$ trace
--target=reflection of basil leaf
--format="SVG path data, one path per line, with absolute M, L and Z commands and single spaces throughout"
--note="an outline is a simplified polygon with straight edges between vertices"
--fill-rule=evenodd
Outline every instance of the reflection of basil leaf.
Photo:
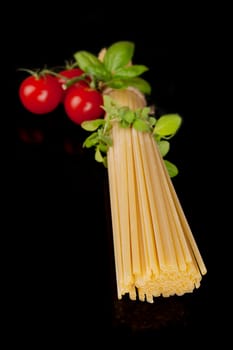
M 114 77 L 123 78 L 132 78 L 136 77 L 140 75 L 149 69 L 146 66 L 142 65 L 131 65 L 133 66 L 126 67 L 122 67 L 116 70 L 114 74 Z
M 80 51 L 76 53 L 75 52 L 74 56 L 80 68 L 85 72 L 96 77 L 96 78 L 100 80 L 105 81 L 110 79 L 111 75 L 106 69 L 103 63 L 94 55 L 86 51 Z
M 115 43 L 108 48 L 105 54 L 104 59 L 104 64 L 108 71 L 113 72 L 119 68 L 124 66 L 128 64 L 132 58 L 134 51 L 134 43 L 126 41 L 121 41 Z

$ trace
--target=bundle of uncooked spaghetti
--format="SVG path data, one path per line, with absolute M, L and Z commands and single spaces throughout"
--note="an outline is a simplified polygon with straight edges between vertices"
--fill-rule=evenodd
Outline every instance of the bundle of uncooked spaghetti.
M 122 128 L 116 122 L 112 128 L 113 146 L 109 148 L 107 155 L 109 186 L 112 221 L 114 249 L 118 296 L 120 300 L 123 295 L 129 293 L 129 299 L 153 302 L 154 297 L 163 296 L 182 295 L 199 287 L 202 277 L 206 272 L 206 268 L 174 188 L 155 140 L 150 133 L 137 131 L 133 128 Z M 132 111 L 146 106 L 145 96 L 135 89 L 111 90 L 106 93 L 121 106 L 128 106 Z

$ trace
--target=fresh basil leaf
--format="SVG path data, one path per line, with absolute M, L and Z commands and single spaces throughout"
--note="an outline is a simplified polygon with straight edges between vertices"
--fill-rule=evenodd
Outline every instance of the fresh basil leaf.
M 120 120 L 119 123 L 120 127 L 125 128 L 129 128 L 130 126 L 130 124 L 126 121 L 124 120 Z
M 99 141 L 101 141 L 105 144 L 109 146 L 112 146 L 113 142 L 112 143 L 112 138 L 108 136 L 106 136 L 102 134 L 103 135 L 99 135 Z
M 105 156 L 102 157 L 103 161 L 102 159 L 103 164 L 105 167 L 106 169 L 108 167 L 107 162 L 107 157 Z
M 150 111 L 150 107 L 144 107 L 141 111 L 141 113 L 140 114 L 143 119 L 147 119 Z
M 107 85 L 112 88 L 117 89 L 125 88 L 129 86 L 128 80 L 116 78 L 114 78 L 109 82 L 107 82 Z
M 104 119 L 94 119 L 96 120 L 85 121 L 81 123 L 81 127 L 86 130 L 89 131 L 95 131 L 99 126 L 104 124 L 105 123 Z
M 162 140 L 157 143 L 158 145 L 158 147 L 163 158 L 167 153 L 168 153 L 170 148 L 170 144 L 169 142 L 165 140 Z
M 161 136 L 172 136 L 176 133 L 180 126 L 182 121 L 182 118 L 177 114 L 169 114 L 161 116 L 159 119 L 158 119 L 153 132 L 155 134 L 157 134 Z
M 151 127 L 155 127 L 154 126 L 156 123 L 156 118 L 152 117 L 149 117 L 149 122 Z
M 115 107 L 115 103 L 114 103 L 112 98 L 109 96 L 104 94 L 103 97 L 104 106 L 104 110 L 107 112 L 110 112 L 113 107 Z
M 136 119 L 133 124 L 133 126 L 136 130 L 144 132 L 150 131 L 150 129 L 147 123 L 148 122 L 143 121 L 145 120 L 140 119 Z
M 179 172 L 177 167 L 174 164 L 167 160 L 164 160 L 165 165 L 169 175 L 171 178 L 176 176 Z
M 102 107 L 106 113 L 105 121 L 106 123 L 104 127 L 105 131 L 107 131 L 111 129 L 111 123 L 108 121 L 111 119 L 118 116 L 118 112 L 119 108 L 115 102 L 110 96 L 106 95 L 103 96 L 104 101 L 104 105 Z
M 88 136 L 85 140 L 83 144 L 83 147 L 89 148 L 97 144 L 98 142 L 98 134 L 99 133 L 96 132 L 92 133 L 89 137 Z
M 118 113 L 120 118 L 123 118 L 124 114 L 130 110 L 128 106 L 120 106 L 122 107 L 118 107 Z
M 144 94 L 150 94 L 151 92 L 151 87 L 149 83 L 143 79 L 138 77 L 132 78 L 118 78 L 113 77 L 111 80 L 106 82 L 107 85 L 112 88 L 116 89 L 120 89 L 129 87 L 129 86 L 137 88 L 140 91 Z
M 94 55 L 86 51 L 79 51 L 74 54 L 74 57 L 78 64 L 81 69 L 85 72 L 95 77 L 100 80 L 105 81 L 109 80 L 111 78 L 111 74 L 107 71 L 103 63 Z
M 135 117 L 136 117 L 134 112 L 131 110 L 126 111 L 124 112 L 122 117 L 124 121 L 125 121 L 130 124 L 132 124 L 135 119 Z
M 150 94 L 151 92 L 151 87 L 149 83 L 145 80 L 139 77 L 135 77 L 135 78 L 128 79 L 125 81 L 127 84 L 127 86 L 131 86 L 136 88 L 140 91 L 145 94 Z
M 95 153 L 95 160 L 98 162 L 103 162 L 103 157 L 100 151 L 99 147 L 97 147 Z
M 120 41 L 111 45 L 107 50 L 105 54 L 104 59 L 103 61 L 105 66 L 109 72 L 114 72 L 119 68 L 124 66 L 128 64 L 132 58 L 134 53 L 134 47 L 135 47 L 134 43 L 127 41 Z
M 99 147 L 100 151 L 106 153 L 108 150 L 109 146 L 105 144 L 99 144 Z
M 138 76 L 147 71 L 148 71 L 148 68 L 146 66 L 142 65 L 131 65 L 133 66 L 126 67 L 122 67 L 118 69 L 114 72 L 114 77 L 121 78 L 133 78 Z

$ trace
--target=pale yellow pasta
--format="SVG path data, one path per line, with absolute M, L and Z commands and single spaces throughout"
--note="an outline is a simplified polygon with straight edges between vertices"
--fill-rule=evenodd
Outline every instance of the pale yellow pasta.
M 130 299 L 145 301 L 152 303 L 155 297 L 161 296 L 168 297 L 172 295 L 181 295 L 192 292 L 199 287 L 202 277 L 207 271 L 204 263 L 184 213 L 155 141 L 150 133 L 138 131 L 132 128 L 121 128 L 116 122 L 112 128 L 113 146 L 109 148 L 107 155 L 110 200 L 111 206 L 112 223 L 118 298 L 121 299 L 123 295 L 128 294 Z M 109 90 L 105 92 L 121 106 L 127 106 L 133 110 L 147 106 L 143 95 L 135 89 L 129 88 L 124 90 Z

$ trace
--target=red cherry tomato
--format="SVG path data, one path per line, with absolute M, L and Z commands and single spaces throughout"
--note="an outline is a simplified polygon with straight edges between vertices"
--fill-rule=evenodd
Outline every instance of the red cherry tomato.
M 64 91 L 65 90 L 67 89 L 66 85 L 65 85 L 68 79 L 72 79 L 80 76 L 85 73 L 84 72 L 84 71 L 79 68 L 69 68 L 71 69 L 66 69 L 58 73 L 60 75 L 64 77 L 65 78 L 59 77 L 58 76 L 58 81 L 61 85 Z M 84 79 L 86 80 L 80 80 L 77 82 L 73 84 L 77 86 L 79 85 L 88 87 L 88 83 L 89 82 L 92 80 L 88 77 Z
M 47 74 L 39 76 L 39 77 L 32 75 L 23 80 L 19 88 L 19 96 L 22 103 L 25 108 L 31 112 L 35 114 L 45 114 L 50 112 L 54 110 L 62 100 L 63 91 L 60 85 L 55 77 L 54 77 Z
M 67 91 L 64 101 L 64 105 L 65 111 L 68 117 L 75 123 L 80 125 L 83 121 L 96 119 L 101 117 L 104 111 L 101 106 L 103 105 L 103 99 L 102 94 L 98 91 L 94 89 L 81 86 L 71 86 Z

